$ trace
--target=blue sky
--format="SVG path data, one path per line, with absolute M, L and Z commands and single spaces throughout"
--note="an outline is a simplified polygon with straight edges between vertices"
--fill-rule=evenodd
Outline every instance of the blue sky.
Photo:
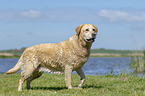
M 66 40 L 75 34 L 75 28 L 81 24 L 93 24 L 98 27 L 99 30 L 96 42 L 94 42 L 92 48 L 120 49 L 122 50 L 127 49 L 132 50 L 132 49 L 136 50 L 136 49 L 140 50 L 145 49 L 145 8 L 144 3 L 145 5 L 145 0 L 59 0 L 4 0 L 0 0 L 0 50 L 9 49 L 13 49 L 17 48 L 18 49 L 22 47 L 29 47 L 37 44 L 44 43 L 57 43 Z

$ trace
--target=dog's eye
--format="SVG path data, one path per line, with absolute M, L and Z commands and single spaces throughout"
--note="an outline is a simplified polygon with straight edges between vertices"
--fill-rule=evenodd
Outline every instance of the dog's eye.
M 95 31 L 95 29 L 92 30 Z
M 86 29 L 86 31 L 89 31 L 89 29 Z

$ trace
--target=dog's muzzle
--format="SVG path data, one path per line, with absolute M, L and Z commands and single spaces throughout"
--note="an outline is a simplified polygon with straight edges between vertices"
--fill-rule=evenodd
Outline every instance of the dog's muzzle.
M 91 38 L 89 39 L 85 39 L 89 42 L 94 42 L 95 40 L 95 38 Z
M 91 37 L 92 38 L 86 39 L 88 42 L 94 42 L 96 37 L 96 34 L 92 34 Z

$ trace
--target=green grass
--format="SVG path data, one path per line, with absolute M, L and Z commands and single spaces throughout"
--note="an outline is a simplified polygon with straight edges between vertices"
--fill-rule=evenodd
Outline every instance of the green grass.
M 131 62 L 129 64 L 132 69 L 134 69 L 135 73 L 145 73 L 145 57 L 144 57 L 135 56 L 131 58 Z
M 86 80 L 84 84 L 82 89 L 75 89 L 77 88 L 71 89 L 67 89 L 65 86 L 65 84 L 64 75 L 51 74 L 45 73 L 39 78 L 35 80 L 31 83 L 31 90 L 27 90 L 26 88 L 25 81 L 23 85 L 23 90 L 22 92 L 18 92 L 17 89 L 18 85 L 18 81 L 20 78 L 20 73 L 15 73 L 17 74 L 8 75 L 0 74 L 0 90 L 1 96 L 145 96 L 145 79 L 129 75 L 123 75 L 123 74 L 119 76 L 109 76 L 111 75 L 106 76 L 102 76 L 96 75 L 98 76 L 92 76 L 88 75 L 86 76 Z M 72 77 L 72 85 L 73 87 L 77 87 L 78 84 L 80 80 L 79 81 L 79 76 L 73 74 Z
M 135 73 L 145 73 L 145 50 L 142 51 L 143 56 L 138 56 L 136 55 L 132 56 L 131 61 L 129 64 L 132 69 L 133 69 Z

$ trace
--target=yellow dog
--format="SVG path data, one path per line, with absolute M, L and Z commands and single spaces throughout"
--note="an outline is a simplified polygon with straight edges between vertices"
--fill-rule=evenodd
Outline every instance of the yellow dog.
M 82 24 L 75 29 L 76 33 L 76 34 L 67 40 L 59 43 L 53 44 L 41 44 L 30 47 L 25 50 L 21 56 L 18 62 L 13 68 L 6 72 L 6 74 L 14 73 L 22 69 L 21 78 L 19 81 L 19 84 L 18 91 L 22 91 L 22 84 L 26 79 L 27 81 L 27 88 L 30 88 L 30 82 L 35 79 L 41 76 L 43 72 L 44 71 L 61 73 L 65 73 L 66 87 L 70 88 L 68 89 L 72 88 L 71 83 L 71 73 L 72 71 L 76 71 L 81 78 L 81 83 L 77 86 L 80 87 L 82 86 L 85 79 L 85 76 L 82 70 L 82 67 L 88 59 L 90 54 L 90 49 L 92 44 L 95 40 L 98 30 L 94 25 L 90 24 Z

